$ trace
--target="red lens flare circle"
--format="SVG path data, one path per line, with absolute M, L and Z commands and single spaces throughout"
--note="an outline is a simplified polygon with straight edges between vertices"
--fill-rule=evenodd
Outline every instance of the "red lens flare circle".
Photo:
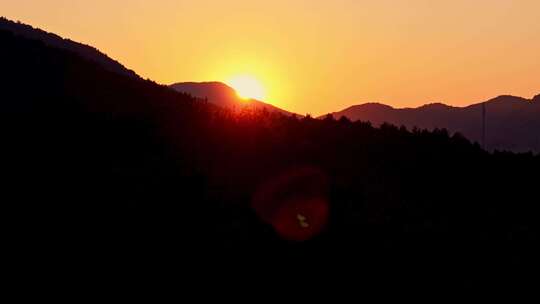
M 329 212 L 329 207 L 327 197 L 327 178 L 320 170 L 313 168 L 303 168 L 291 170 L 262 184 L 258 189 L 253 200 L 252 206 L 262 220 L 273 226 L 274 230 L 284 239 L 292 241 L 305 241 L 311 239 L 321 233 L 327 225 Z

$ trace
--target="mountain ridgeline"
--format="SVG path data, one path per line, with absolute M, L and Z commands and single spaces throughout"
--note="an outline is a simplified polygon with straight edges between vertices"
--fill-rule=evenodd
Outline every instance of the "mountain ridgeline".
M 50 46 L 71 51 L 86 59 L 94 62 L 98 64 L 102 67 L 110 71 L 131 77 L 139 77 L 134 71 L 128 69 L 114 59 L 112 59 L 95 48 L 90 46 L 67 39 L 65 39 L 55 34 L 47 32 L 19 22 L 14 22 L 0 16 L 0 30 L 8 31 L 23 37 L 30 39 L 38 40 Z
M 256 109 L 230 110 L 149 81 L 113 71 L 106 65 L 71 51 L 4 29 L 0 30 L 0 119 L 2 134 L 1 166 L 3 202 L 7 209 L 7 233 L 15 244 L 5 247 L 31 268 L 42 262 L 53 267 L 56 274 L 62 266 L 105 281 L 111 269 L 127 274 L 153 271 L 145 277 L 168 279 L 186 274 L 189 267 L 208 278 L 218 274 L 238 273 L 245 264 L 253 271 L 250 280 L 274 274 L 289 280 L 334 281 L 341 269 L 354 274 L 358 289 L 376 285 L 386 288 L 406 285 L 428 287 L 444 282 L 461 286 L 519 284 L 525 277 L 500 275 L 506 270 L 528 271 L 538 256 L 538 180 L 540 157 L 531 153 L 486 152 L 459 134 L 450 135 L 446 130 L 409 130 L 385 124 L 377 129 L 368 123 L 345 119 L 298 117 Z M 317 276 L 304 276 L 315 271 Z
M 399 126 L 404 126 L 410 129 L 416 128 L 432 130 L 436 128 L 444 128 L 452 132 L 459 132 L 471 140 L 485 145 L 485 149 L 521 152 L 533 151 L 537 153 L 540 152 L 540 95 L 530 100 L 523 98 L 511 96 L 500 96 L 484 102 L 465 107 L 453 107 L 438 103 L 426 105 L 418 108 L 412 108 L 396 109 L 389 106 L 377 103 L 368 103 L 351 107 L 339 112 L 330 114 L 337 118 L 344 116 L 352 120 L 369 121 L 378 127 L 385 122 Z M 483 115 L 485 109 L 485 144 L 483 139 L 484 134 Z
M 234 89 L 224 83 L 218 82 L 205 82 L 201 83 L 191 82 L 185 82 L 181 83 L 177 83 L 170 86 L 170 87 L 179 92 L 187 93 L 195 97 L 206 100 L 210 103 L 229 109 L 242 109 L 246 108 L 256 110 L 263 110 L 280 113 L 286 115 L 295 115 L 292 113 L 284 110 L 258 100 L 253 99 L 247 100 L 243 100 L 239 97 Z

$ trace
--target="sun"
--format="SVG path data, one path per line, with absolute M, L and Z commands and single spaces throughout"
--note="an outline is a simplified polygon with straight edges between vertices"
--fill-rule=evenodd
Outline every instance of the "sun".
M 226 82 L 229 85 L 234 88 L 240 98 L 245 100 L 254 99 L 260 100 L 264 100 L 266 95 L 265 90 L 262 84 L 254 77 L 247 75 L 243 75 L 241 76 L 237 76 L 232 78 Z

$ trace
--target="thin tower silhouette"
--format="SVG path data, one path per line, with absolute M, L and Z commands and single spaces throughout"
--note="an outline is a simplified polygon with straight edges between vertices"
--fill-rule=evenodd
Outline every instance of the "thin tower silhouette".
M 482 103 L 482 146 L 485 151 L 486 147 L 486 103 Z

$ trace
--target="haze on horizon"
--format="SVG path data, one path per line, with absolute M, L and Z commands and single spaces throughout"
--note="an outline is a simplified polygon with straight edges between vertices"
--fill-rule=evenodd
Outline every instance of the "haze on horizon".
M 418 0 L 332 0 L 276 0 L 271 2 L 251 0 L 209 1 L 162 0 L 146 1 L 95 0 L 90 2 L 79 0 L 0 0 L 0 15 L 29 24 L 96 47 L 145 77 L 166 84 L 182 81 L 225 81 L 236 75 L 251 75 L 264 85 L 268 102 L 294 112 L 318 115 L 339 110 L 360 102 L 377 101 L 397 107 L 417 106 L 436 101 L 458 106 L 463 106 L 503 94 L 511 94 L 529 98 L 540 93 L 540 0 L 464 0 L 442 1 Z

